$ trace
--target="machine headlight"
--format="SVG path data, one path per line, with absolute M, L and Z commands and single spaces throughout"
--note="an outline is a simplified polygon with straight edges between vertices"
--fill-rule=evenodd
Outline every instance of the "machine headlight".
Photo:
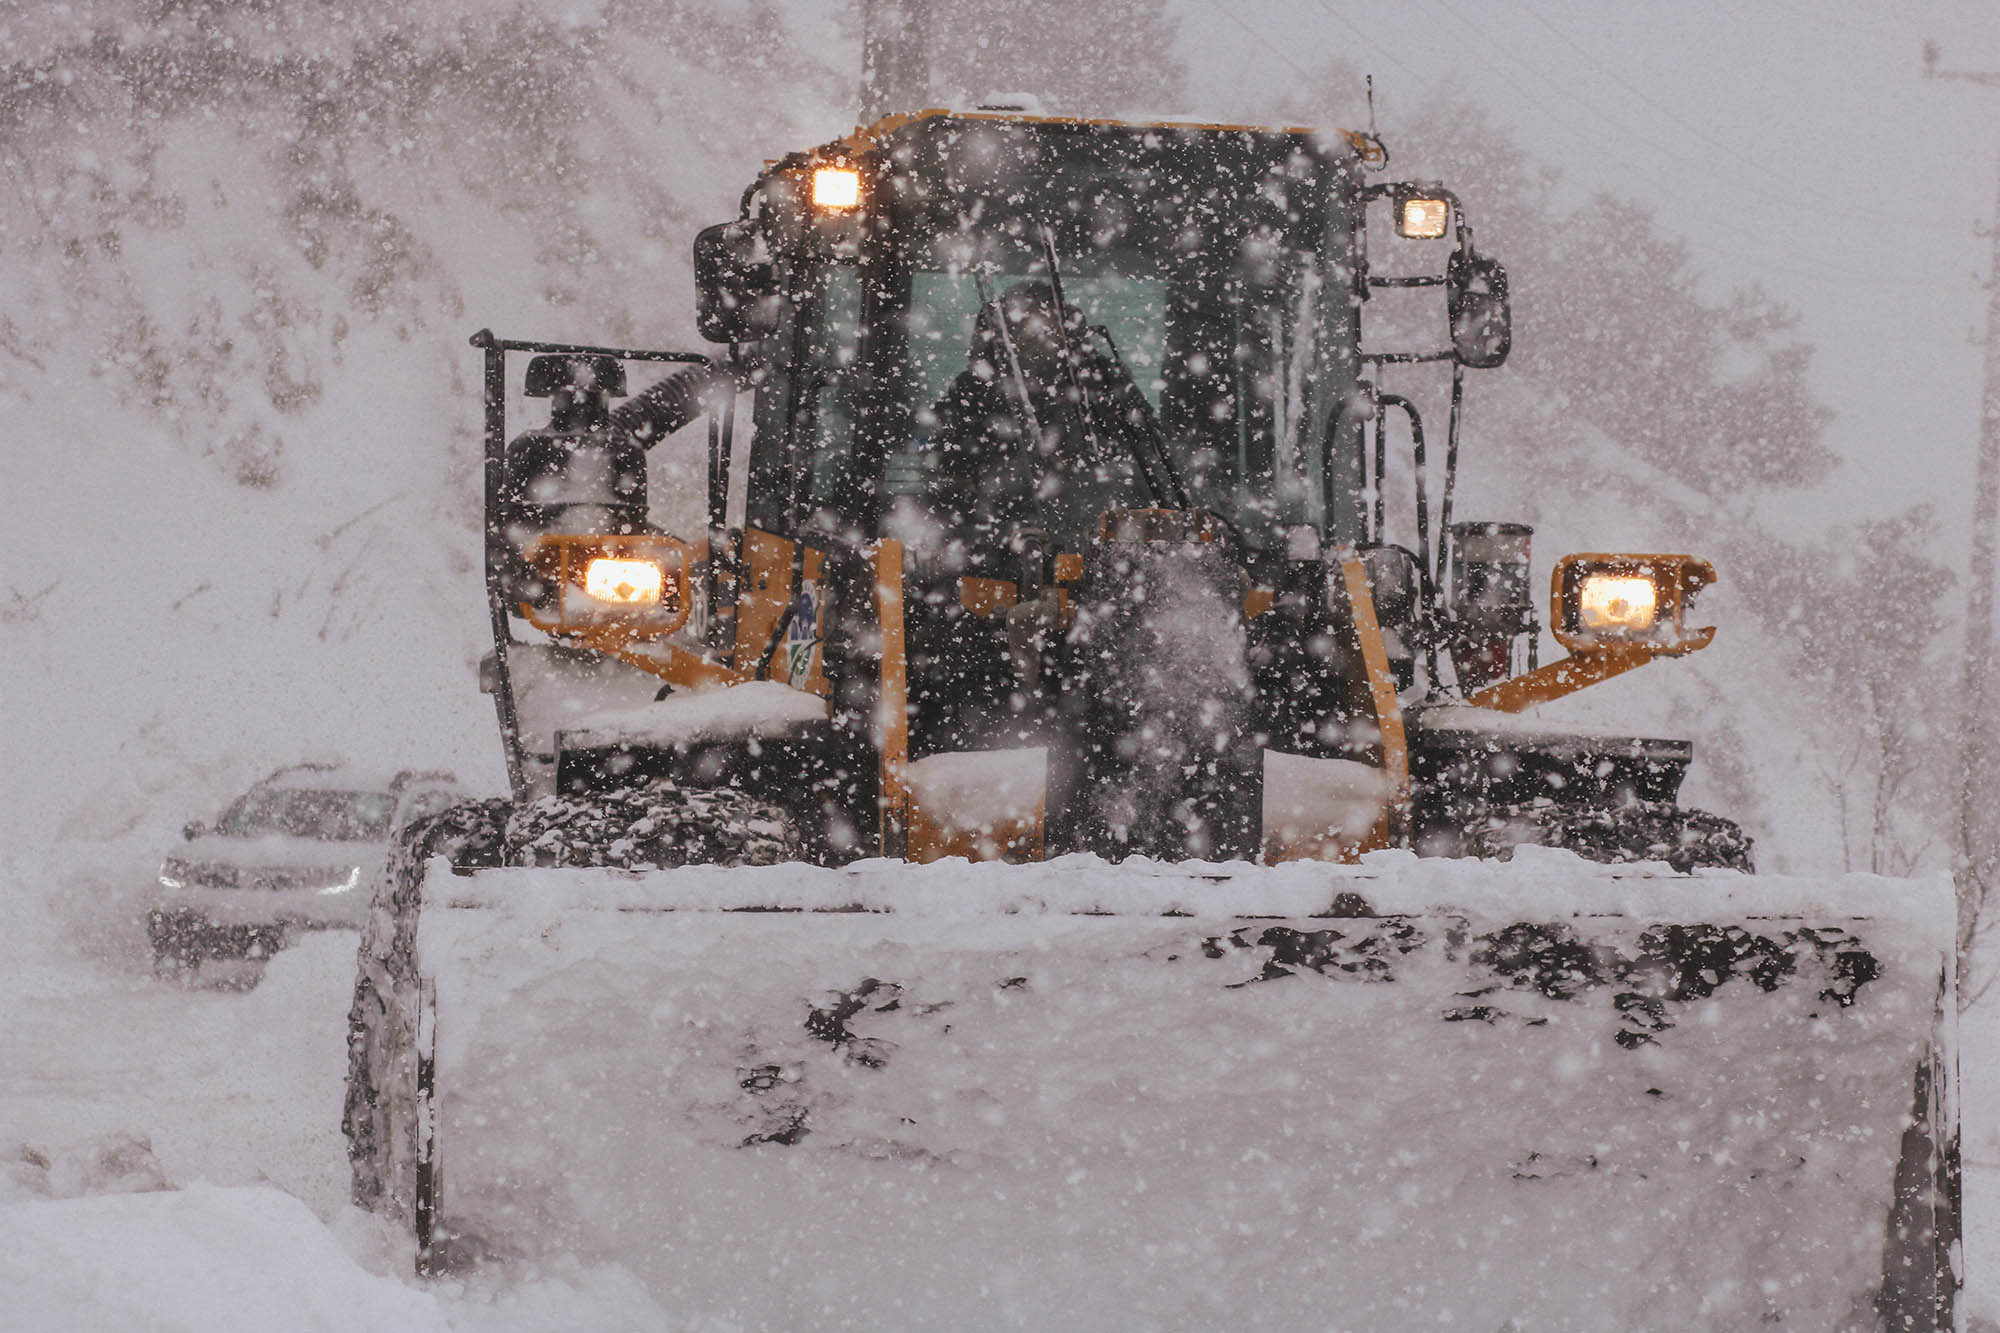
M 837 166 L 821 166 L 814 171 L 812 181 L 812 203 L 817 208 L 829 211 L 845 211 L 858 207 L 860 200 L 860 173 L 851 167 Z
M 1397 189 L 1394 198 L 1397 233 L 1407 239 L 1437 239 L 1447 235 L 1450 223 L 1450 200 L 1441 189 L 1427 189 L 1417 186 L 1404 186 Z
M 1699 591 L 1716 580 L 1710 563 L 1688 555 L 1622 554 L 1576 554 L 1563 557 L 1553 573 L 1551 624 L 1555 638 L 1573 653 L 1631 645 L 1666 655 L 1690 652 L 1706 645 L 1714 637 L 1714 627 L 1687 627 L 1685 614 Z
M 1653 628 L 1657 616 L 1659 601 L 1653 579 L 1642 576 L 1596 572 L 1584 574 L 1578 592 L 1580 626 L 1587 631 L 1627 635 L 1645 634 Z
M 540 629 L 551 633 L 600 635 L 607 632 L 630 638 L 656 637 L 676 633 L 688 619 L 690 548 L 674 539 L 659 534 L 542 534 L 528 541 L 523 555 L 551 593 L 535 603 L 521 602 L 521 614 Z
M 648 559 L 612 557 L 599 557 L 590 560 L 585 568 L 584 589 L 588 595 L 601 601 L 633 606 L 654 606 L 662 600 L 666 581 L 666 572 L 658 562 Z

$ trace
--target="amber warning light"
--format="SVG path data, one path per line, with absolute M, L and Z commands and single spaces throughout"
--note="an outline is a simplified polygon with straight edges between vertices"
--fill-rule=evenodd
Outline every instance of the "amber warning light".
M 812 187 L 812 201 L 815 207 L 834 211 L 852 209 L 858 205 L 860 196 L 860 176 L 858 171 L 848 167 L 823 166 L 814 171 Z

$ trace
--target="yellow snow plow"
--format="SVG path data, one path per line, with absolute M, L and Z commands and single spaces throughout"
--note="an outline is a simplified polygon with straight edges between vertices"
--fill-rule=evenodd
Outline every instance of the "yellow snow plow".
M 1529 848 L 1508 863 L 1374 856 L 1361 866 L 1102 863 L 695 867 L 664 871 L 402 868 L 429 901 L 378 918 L 365 945 L 354 1102 L 349 1108 L 361 1201 L 414 1229 L 427 1267 L 578 1255 L 625 1265 L 666 1308 L 718 1326 L 1081 1327 L 1412 1327 L 1455 1313 L 1501 1328 L 1949 1328 L 1959 1273 L 1949 884 L 1856 878 L 1823 882 L 1593 866 L 1566 852 Z
M 485 355 L 487 584 L 495 647 L 486 664 L 514 790 L 413 827 L 376 900 L 360 954 L 346 1117 L 358 1201 L 408 1224 L 426 1265 L 564 1253 L 616 1258 L 689 1319 L 760 1325 L 1400 1327 L 1460 1314 L 1503 1327 L 1950 1326 L 1959 1275 L 1950 885 L 1757 877 L 1736 824 L 1678 804 L 1688 742 L 1564 728 L 1540 707 L 1598 680 L 1707 645 L 1692 604 L 1716 571 L 1689 554 L 1607 552 L 1556 562 L 1546 626 L 1568 656 L 1542 665 L 1525 526 L 1453 520 L 1463 376 L 1507 357 L 1507 273 L 1477 249 L 1460 200 L 1436 182 L 1370 183 L 1381 145 L 1364 135 L 924 112 L 773 163 L 694 250 L 704 354 L 473 338 Z M 705 420 L 708 486 L 700 540 L 670 536 L 647 450 Z M 1388 350 L 1363 338 L 1367 303 L 1400 292 L 1443 299 L 1440 345 Z M 1377 384 L 1385 366 L 1449 366 L 1446 445 L 1428 453 L 1418 404 Z M 548 423 L 510 434 L 514 356 Z M 669 368 L 634 394 L 627 373 Z

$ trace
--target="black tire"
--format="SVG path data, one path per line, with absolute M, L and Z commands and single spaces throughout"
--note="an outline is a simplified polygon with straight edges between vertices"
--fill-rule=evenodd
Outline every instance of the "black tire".
M 662 780 L 648 785 L 605 792 L 542 797 L 520 808 L 506 825 L 505 858 L 507 865 L 608 867 L 650 869 L 702 864 L 730 866 L 776 864 L 803 859 L 800 838 L 792 817 L 781 808 L 731 788 L 692 788 Z
M 147 924 L 149 942 L 153 961 L 153 974 L 158 979 L 185 986 L 192 985 L 198 973 L 203 955 L 185 914 L 155 909 L 149 914 Z
M 1496 808 L 1471 833 L 1471 851 L 1478 856 L 1506 858 L 1518 844 L 1562 847 L 1588 859 L 1608 863 L 1663 861 L 1684 873 L 1703 867 L 1753 872 L 1753 840 L 1734 822 L 1711 813 L 1666 802 L 1640 802 L 1610 807 L 1567 808 L 1551 802 Z
M 193 988 L 198 982 L 201 960 L 173 947 L 165 947 L 155 944 L 152 951 L 152 974 L 156 980 L 185 988 Z

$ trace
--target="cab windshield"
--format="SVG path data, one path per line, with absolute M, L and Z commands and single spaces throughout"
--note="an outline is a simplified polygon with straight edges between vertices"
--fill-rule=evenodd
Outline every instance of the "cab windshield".
M 994 438 L 1035 425 L 1060 453 L 1065 435 L 1031 410 L 1082 417 L 1066 438 L 1088 437 L 1093 455 L 1087 468 L 1047 457 L 1012 514 L 1072 550 L 1087 538 L 1101 509 L 1185 503 L 1216 511 L 1255 549 L 1269 549 L 1290 524 L 1324 524 L 1324 442 L 1328 410 L 1353 378 L 1347 275 L 1327 262 L 1348 231 L 1331 163 L 1296 137 L 1249 133 L 1146 131 L 944 123 L 930 166 L 906 179 L 898 230 L 907 254 L 907 314 L 899 375 L 913 412 L 912 448 L 1006 451 Z M 1055 386 L 1037 384 L 1020 351 L 995 338 L 1007 294 L 1058 290 L 1070 312 L 1059 335 L 1082 379 L 1063 373 Z M 957 404 L 970 394 L 1019 422 L 968 426 Z M 990 479 L 1002 463 L 974 457 L 959 466 Z

